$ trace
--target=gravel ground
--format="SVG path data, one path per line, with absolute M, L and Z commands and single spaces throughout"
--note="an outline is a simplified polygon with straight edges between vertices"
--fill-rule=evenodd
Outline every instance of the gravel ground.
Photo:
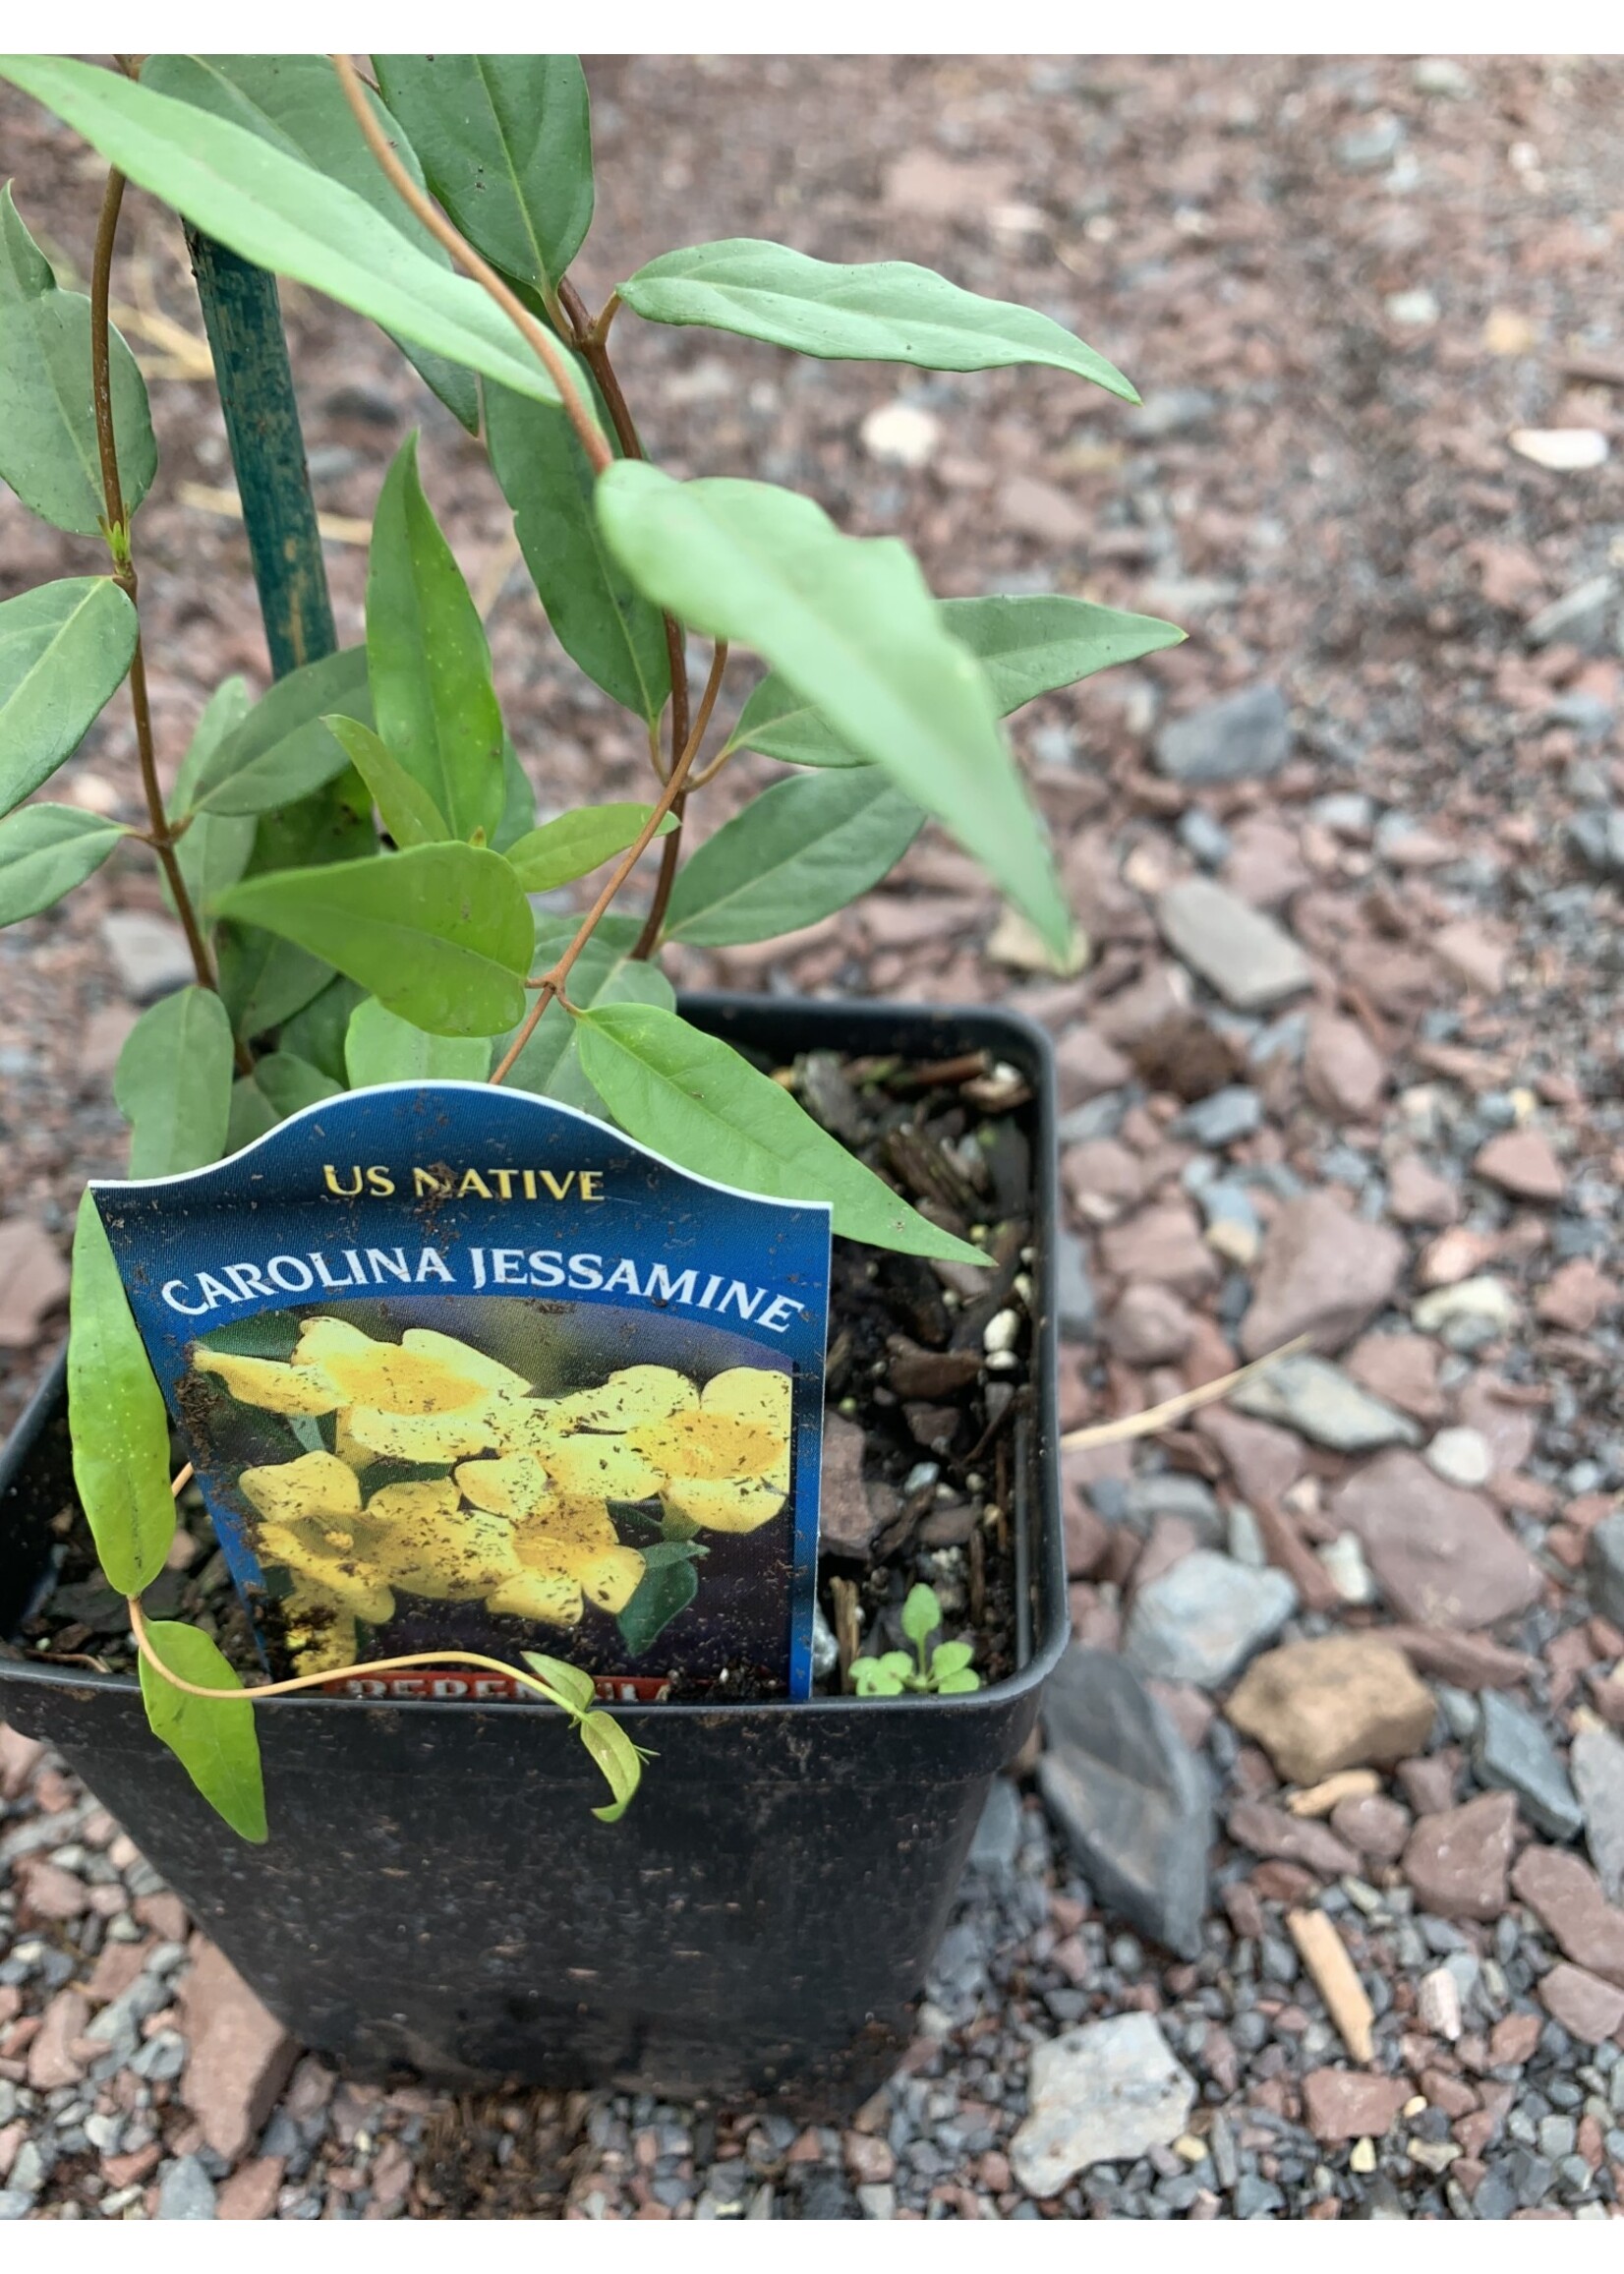
M 1615 1283 L 1624 1108 L 1616 1029 L 1624 551 L 1624 341 L 1609 293 L 1624 226 L 1616 63 L 644 59 L 593 67 L 604 198 L 583 272 L 589 299 L 669 239 L 771 233 L 825 257 L 909 256 L 1068 320 L 1142 386 L 1136 414 L 1052 375 L 935 376 L 791 363 L 765 347 L 653 329 L 624 338 L 625 382 L 666 463 L 802 483 L 850 528 L 907 534 L 941 591 L 1065 589 L 1177 617 L 1190 641 L 1015 722 L 1094 954 L 1076 980 L 1032 971 L 970 864 L 927 836 L 893 888 L 786 946 L 683 960 L 678 977 L 747 986 L 1020 1003 L 1056 1033 L 1064 1076 L 1069 1424 L 1129 1413 L 1304 1331 L 1320 1359 L 1154 1444 L 1072 1456 L 1067 1524 L 1076 1642 L 1036 1757 L 996 1789 L 903 2071 L 844 2131 L 603 2095 L 462 2103 L 340 2083 L 264 2022 L 97 1803 L 13 1738 L 0 1758 L 0 2207 L 13 2216 L 1615 2217 L 1624 2175 L 1624 1440 Z M 158 906 L 134 864 L 0 940 L 0 1334 L 8 1420 L 60 1342 L 66 1230 L 83 1177 L 121 1162 L 109 1072 L 148 973 L 125 917 Z M 484 597 L 515 736 L 550 801 L 635 793 L 635 737 L 565 680 L 477 458 L 365 326 L 287 295 L 321 508 L 364 520 L 400 433 L 421 417 L 430 488 Z M 152 382 L 165 470 L 137 531 L 166 762 L 221 671 L 264 672 L 240 529 L 205 499 L 229 475 L 212 396 L 179 370 Z M 26 216 L 84 271 L 97 170 L 8 96 L 0 130 Z M 136 344 L 163 371 L 160 315 L 199 330 L 173 234 L 134 202 Z M 130 737 L 118 704 L 63 780 L 84 804 L 129 810 Z M 95 563 L 0 501 L 0 591 Z M 357 635 L 365 555 L 340 533 L 327 552 L 343 635 Z M 741 764 L 704 799 L 720 818 L 763 776 Z

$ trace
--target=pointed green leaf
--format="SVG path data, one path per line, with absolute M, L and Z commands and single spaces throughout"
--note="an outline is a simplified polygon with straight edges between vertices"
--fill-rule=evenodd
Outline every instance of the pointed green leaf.
M 506 855 L 526 893 L 544 893 L 589 873 L 634 843 L 648 822 L 653 809 L 651 805 L 625 802 L 579 808 L 538 828 L 508 846 Z M 666 837 L 675 826 L 674 815 L 664 815 L 655 836 Z
M 190 103 L 244 128 L 357 193 L 436 265 L 450 273 L 451 258 L 398 197 L 366 142 L 325 54 L 238 55 L 152 55 L 142 72 L 142 84 L 152 91 Z M 478 385 L 471 372 L 404 341 L 403 350 L 432 389 L 469 432 L 478 433 Z M 414 182 L 423 187 L 422 169 L 399 127 L 375 92 L 368 90 L 369 102 Z
M 226 923 L 219 927 L 216 948 L 220 990 L 238 1037 L 249 1042 L 277 1027 L 314 1002 L 329 984 L 333 975 L 331 963 L 263 928 Z
M 528 904 L 504 858 L 487 848 L 450 844 L 421 846 L 380 858 L 267 874 L 239 883 L 220 902 L 220 912 L 286 937 L 369 989 L 402 1018 L 438 1035 L 493 1034 L 517 1023 L 522 1015 L 535 927 Z
M 678 483 L 644 462 L 620 461 L 609 468 L 597 486 L 598 510 L 610 544 L 646 593 L 676 616 L 712 636 L 752 646 L 861 753 L 889 770 L 900 789 L 946 824 L 1029 918 L 1058 959 L 1070 953 L 1072 931 L 1044 835 L 1000 731 L 986 677 L 967 651 L 949 635 L 914 558 L 898 540 L 845 538 L 813 501 L 768 485 L 725 479 Z
M 143 1657 L 140 1671 L 143 1698 L 151 1731 L 173 1752 L 203 1798 L 244 1840 L 260 1844 L 268 1837 L 261 1769 L 254 1707 L 247 1699 L 204 1699 L 178 1690 Z M 210 1689 L 242 1690 L 241 1680 L 214 1643 L 198 1629 L 178 1622 L 158 1621 L 146 1625 L 147 1642 L 165 1666 L 180 1679 Z
M 192 814 L 176 847 L 176 857 L 195 907 L 201 909 L 242 876 L 252 855 L 257 827 L 253 817 L 192 811 L 197 783 L 221 744 L 248 717 L 252 702 L 246 681 L 239 675 L 225 680 L 205 705 L 179 770 L 171 805 L 174 815 Z
M 432 797 L 406 770 L 373 729 L 354 720 L 332 716 L 323 721 L 369 788 L 386 830 L 398 847 L 449 841 L 453 834 Z
M 606 543 L 593 506 L 594 473 L 561 406 L 543 406 L 505 389 L 488 384 L 485 394 L 487 439 L 493 471 L 514 514 L 514 529 L 535 588 L 558 642 L 584 672 L 612 699 L 652 724 L 659 719 L 670 692 L 669 658 L 661 612 L 642 596 Z
M 233 1085 L 227 1138 L 227 1155 L 233 1155 L 274 1128 L 282 1117 L 276 1107 L 261 1088 L 255 1076 L 240 1078 Z
M 627 1134 L 683 1168 L 747 1190 L 786 1198 L 831 1201 L 835 1233 L 900 1252 L 983 1263 L 983 1254 L 928 1222 L 808 1116 L 783 1087 L 756 1070 L 725 1042 L 700 1032 L 669 1012 L 641 1004 L 584 1010 L 576 1020 L 582 1068 Z
M 950 600 L 939 604 L 946 630 L 980 660 L 1001 717 L 1042 694 L 1065 687 L 1107 668 L 1180 643 L 1185 635 L 1172 624 L 1061 595 L 1022 595 Z M 851 766 L 867 762 L 778 672 L 770 672 L 752 692 L 730 736 L 729 747 L 747 747 L 785 762 L 820 766 Z
M 772 938 L 816 922 L 865 892 L 888 873 L 918 834 L 926 816 L 877 766 L 865 766 L 820 776 L 799 776 L 776 782 L 699 847 L 677 874 L 664 936 L 705 946 L 728 946 Z
M 133 1129 L 128 1175 L 136 1179 L 165 1177 L 219 1161 L 226 1149 L 234 1068 L 231 1022 L 220 997 L 209 989 L 188 985 L 145 1011 L 124 1042 L 114 1079 L 114 1099 Z
M 282 1048 L 260 1059 L 255 1068 L 254 1080 L 279 1120 L 284 1118 L 340 1093 L 344 1086 L 290 1049 Z
M 638 1752 L 612 1716 L 599 1709 L 587 1714 L 578 1724 L 581 1739 L 604 1775 L 613 1797 L 612 1804 L 593 1809 L 594 1816 L 606 1823 L 614 1823 L 623 1816 L 639 1785 L 643 1766 Z
M 9 811 L 40 786 L 75 749 L 126 674 L 134 654 L 139 628 L 135 608 L 109 577 L 63 579 L 0 603 L 0 811 Z
M 491 1070 L 491 1044 L 488 1038 L 434 1035 L 396 1016 L 375 997 L 367 997 L 356 1008 L 349 1021 L 346 1049 L 346 1065 L 349 1088 L 358 1089 L 402 1081 L 452 1080 L 482 1081 Z
M 67 1371 L 74 1482 L 109 1584 L 123 1596 L 139 1595 L 162 1570 L 176 1525 L 170 1486 L 169 1428 L 164 1402 L 132 1315 L 112 1251 L 92 1195 L 87 1190 L 80 1202 L 74 1245 Z
M 529 777 L 509 737 L 504 734 L 502 758 L 504 794 L 503 810 L 490 841 L 495 850 L 504 852 L 536 825 L 536 793 Z
M 105 513 L 91 384 L 90 300 L 83 294 L 62 292 L 17 213 L 9 186 L 0 190 L 0 474 L 29 507 L 60 530 L 81 535 L 96 535 Z M 146 496 L 157 467 L 145 381 L 123 337 L 110 326 L 108 371 L 124 510 L 131 515 Z
M 122 825 L 75 807 L 47 803 L 24 806 L 0 822 L 0 925 L 10 924 L 50 906 L 98 868 L 122 837 L 129 834 Z
M 903 1604 L 900 1619 L 901 1629 L 909 1640 L 917 1644 L 923 1641 L 942 1624 L 942 1609 L 933 1589 L 920 1582 L 911 1587 Z
M 1134 404 L 1139 395 L 1114 366 L 1051 319 L 1021 306 L 982 298 L 914 263 L 896 262 L 844 264 L 827 262 L 767 241 L 735 239 L 674 251 L 649 263 L 617 288 L 622 301 L 645 319 L 663 323 L 712 326 L 825 359 L 894 362 L 955 373 L 1032 363 L 1071 372 Z
M 570 1000 L 579 1007 L 624 1002 L 648 1003 L 670 1012 L 675 1008 L 675 994 L 664 973 L 653 961 L 631 961 L 631 952 L 641 935 L 642 919 L 609 915 L 603 919 L 573 967 L 569 979 Z M 577 1025 L 560 1006 L 551 1004 L 507 1078 L 507 1085 L 551 1097 L 607 1121 L 613 1118 L 581 1068 Z M 543 918 L 538 921 L 534 970 L 540 971 L 557 961 L 578 928 L 574 918 Z M 498 1054 L 504 1053 L 516 1036 L 512 1032 L 498 1039 Z
M 370 719 L 367 651 L 358 645 L 297 668 L 277 681 L 201 763 L 189 790 L 193 805 L 208 812 L 237 816 L 255 815 L 288 806 L 341 774 L 349 761 L 325 722 L 327 713 L 359 713 Z
M 597 1692 L 593 1676 L 582 1668 L 544 1654 L 526 1651 L 520 1654 L 530 1668 L 580 1711 L 590 1710 L 595 1705 Z
M 368 669 L 377 731 L 398 762 L 429 795 L 456 838 L 471 839 L 477 829 L 491 835 L 503 811 L 502 723 L 492 679 L 489 648 L 479 615 L 457 563 L 429 507 L 417 470 L 416 435 L 402 444 L 384 482 L 374 518 L 367 590 Z
M 0 78 L 7 78 L 63 118 L 133 181 L 174 206 L 185 218 L 246 259 L 327 294 L 395 333 L 545 402 L 558 399 L 552 381 L 510 319 L 470 279 L 448 274 L 357 194 L 237 125 L 125 80 L 120 74 L 60 57 L 0 56 Z
M 298 1055 L 342 1087 L 347 1085 L 346 1043 L 349 1021 L 365 993 L 350 979 L 335 976 L 313 1000 L 284 1022 L 278 1036 L 279 1047 Z
M 575 55 L 374 55 L 374 65 L 386 99 L 412 142 L 434 194 L 465 236 L 498 268 L 548 296 L 553 292 L 587 233 L 594 205 L 588 91 L 580 64 Z
M 628 1654 L 634 1659 L 642 1657 L 670 1622 L 695 1600 L 699 1585 L 691 1553 L 655 1561 L 649 1565 L 616 1621 Z

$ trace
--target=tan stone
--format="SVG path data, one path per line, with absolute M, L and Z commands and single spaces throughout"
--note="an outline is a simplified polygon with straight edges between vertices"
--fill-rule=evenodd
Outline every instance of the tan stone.
M 1283 1646 L 1254 1661 L 1227 1704 L 1227 1719 L 1264 1747 L 1281 1775 L 1300 1784 L 1313 1784 L 1341 1770 L 1395 1762 L 1418 1751 L 1429 1734 L 1434 1715 L 1433 1698 L 1399 1653 L 1373 1637 L 1344 1635 Z

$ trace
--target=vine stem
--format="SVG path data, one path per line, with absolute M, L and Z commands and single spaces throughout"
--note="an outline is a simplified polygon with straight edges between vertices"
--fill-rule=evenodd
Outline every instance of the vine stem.
M 542 977 L 537 998 L 513 1043 L 489 1079 L 492 1084 L 501 1083 L 520 1056 L 552 1000 L 559 999 L 570 1009 L 563 991 L 568 975 L 612 901 L 655 837 L 666 814 L 676 807 L 692 763 L 701 748 L 720 688 L 728 653 L 726 643 L 720 641 L 715 649 L 707 684 L 693 728 L 642 831 L 614 869 L 559 961 Z
M 329 59 L 366 141 L 396 193 L 465 272 L 486 291 L 514 324 L 552 379 L 563 407 L 596 474 L 602 474 L 614 460 L 553 339 L 498 273 L 413 181 L 367 101 L 366 86 L 348 55 L 332 54 Z
M 112 404 L 109 307 L 111 269 L 126 178 L 116 167 L 108 172 L 93 255 L 90 301 L 92 403 L 103 497 L 105 534 L 113 564 L 113 580 L 138 610 L 138 626 L 129 678 L 143 791 L 148 817 L 147 839 L 162 867 L 188 945 L 199 985 L 217 992 L 217 977 L 174 848 L 176 836 L 169 826 L 157 773 L 144 649 L 139 620 L 139 591 L 122 488 Z

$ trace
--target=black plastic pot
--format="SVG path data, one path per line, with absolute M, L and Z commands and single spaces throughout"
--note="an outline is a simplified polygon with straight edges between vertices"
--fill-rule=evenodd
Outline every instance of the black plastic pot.
M 1033 1418 L 1018 1425 L 1015 1517 L 1020 1599 L 1019 1672 L 969 1697 L 618 1709 L 630 1735 L 657 1753 L 630 1815 L 616 1828 L 592 1822 L 596 1775 L 559 1719 L 542 1709 L 288 1699 L 260 1710 L 271 1841 L 249 1848 L 224 1830 L 145 1726 L 135 1681 L 26 1662 L 0 1649 L 0 1712 L 23 1731 L 55 1744 L 185 1900 L 195 1918 L 297 2037 L 369 2076 L 409 2069 L 453 2084 L 612 2085 L 680 2098 L 771 2097 L 806 2113 L 854 2107 L 896 2067 L 992 1777 L 1021 1747 L 1068 1631 L 1054 1399 L 1055 1142 L 1050 1044 L 1037 1027 L 1004 1013 L 705 996 L 683 1005 L 698 1024 L 783 1056 L 815 1046 L 937 1059 L 988 1046 L 1029 1079 L 1036 1236 Z M 61 1374 L 44 1385 L 0 1463 L 0 1638 L 15 1633 L 47 1580 L 52 1520 L 73 1495 Z

